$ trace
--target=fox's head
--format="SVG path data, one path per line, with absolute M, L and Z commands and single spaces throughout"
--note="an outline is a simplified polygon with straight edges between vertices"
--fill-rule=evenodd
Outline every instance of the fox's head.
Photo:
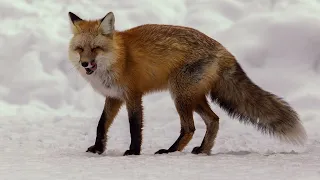
M 110 12 L 102 18 L 97 20 L 84 20 L 79 17 L 73 13 L 69 11 L 69 17 L 71 29 L 73 36 L 70 41 L 69 48 L 69 59 L 76 68 L 80 71 L 89 75 L 98 70 L 107 69 L 111 67 L 115 60 L 113 57 L 113 50 L 114 46 L 113 42 L 114 26 L 115 21 L 114 14 Z

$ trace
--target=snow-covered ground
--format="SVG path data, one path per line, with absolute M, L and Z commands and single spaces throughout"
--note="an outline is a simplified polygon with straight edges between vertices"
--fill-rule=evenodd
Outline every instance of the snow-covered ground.
M 138 0 L 134 1 L 124 0 L 111 1 L 103 0 L 90 1 L 86 0 L 0 0 L 1 29 L 0 35 L 0 180 L 27 179 L 169 179 L 263 179 L 285 179 L 298 180 L 320 179 L 320 45 L 320 2 L 316 0 L 187 0 Z M 100 18 L 110 11 L 115 12 L 117 29 L 121 30 L 145 23 L 159 23 L 185 25 L 199 29 L 219 41 L 234 53 L 245 70 L 252 80 L 265 89 L 285 98 L 298 112 L 308 133 L 308 140 L 305 147 L 297 147 L 280 143 L 276 140 L 262 135 L 252 127 L 246 126 L 229 117 L 213 103 L 212 107 L 221 119 L 220 130 L 211 156 L 200 156 L 189 154 L 193 147 L 200 144 L 204 134 L 205 126 L 201 119 L 195 114 L 196 132 L 193 139 L 183 152 L 166 155 L 153 155 L 159 148 L 168 148 L 179 135 L 179 120 L 169 94 L 165 92 L 150 95 L 144 98 L 145 114 L 144 143 L 141 156 L 122 157 L 122 153 L 128 148 L 130 141 L 126 111 L 122 109 L 110 130 L 108 148 L 107 152 L 100 156 L 84 152 L 94 142 L 96 126 L 103 106 L 103 100 L 76 72 L 67 59 L 67 51 L 68 41 L 71 36 L 67 14 L 69 10 L 84 18 Z

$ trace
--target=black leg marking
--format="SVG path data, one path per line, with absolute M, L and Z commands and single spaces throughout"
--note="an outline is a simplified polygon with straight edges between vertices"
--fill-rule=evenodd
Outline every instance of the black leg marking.
M 103 111 L 99 121 L 97 128 L 97 133 L 95 143 L 94 145 L 88 148 L 86 152 L 89 152 L 101 154 L 104 152 L 105 148 L 105 136 L 106 132 L 105 129 L 106 117 L 106 113 L 104 109 Z
M 131 144 L 130 145 L 129 150 L 127 150 L 124 154 L 124 156 L 129 155 L 140 155 L 141 150 L 142 138 L 143 117 L 142 104 L 141 99 L 137 99 L 136 102 L 127 106 L 128 110 L 129 121 L 130 127 Z
M 182 129 L 179 136 L 172 146 L 168 149 L 161 149 L 154 153 L 157 154 L 165 154 L 177 151 L 180 140 L 181 141 L 185 134 L 183 130 Z

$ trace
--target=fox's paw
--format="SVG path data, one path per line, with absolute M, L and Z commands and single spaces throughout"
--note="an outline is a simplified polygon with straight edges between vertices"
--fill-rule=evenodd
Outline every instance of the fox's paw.
M 156 152 L 154 153 L 157 154 L 166 154 L 170 153 L 170 151 L 166 149 L 161 149 Z
M 105 149 L 101 143 L 101 145 L 97 144 L 94 145 L 88 148 L 86 152 L 96 153 L 100 155 L 101 154 L 103 153 Z
M 122 155 L 124 156 L 133 155 L 140 155 L 140 151 L 138 150 L 129 150 L 125 151 L 126 152 Z
M 210 152 L 205 152 L 201 147 L 197 146 L 198 147 L 194 147 L 191 153 L 194 154 L 208 154 L 209 156 Z

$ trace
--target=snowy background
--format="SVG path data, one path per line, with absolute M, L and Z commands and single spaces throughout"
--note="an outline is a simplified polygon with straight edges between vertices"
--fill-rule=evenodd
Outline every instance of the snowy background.
M 1 19 L 0 42 L 0 179 L 6 180 L 21 179 L 188 179 L 292 179 L 320 179 L 320 34 L 320 1 L 316 0 L 156 0 L 116 0 L 112 1 L 100 0 L 91 1 L 87 0 L 0 0 L 0 15 Z M 146 23 L 159 23 L 183 25 L 196 28 L 219 41 L 235 55 L 244 69 L 254 82 L 265 89 L 285 98 L 299 113 L 309 137 L 306 147 L 297 147 L 280 143 L 276 140 L 262 135 L 251 127 L 242 125 L 236 120 L 231 119 L 215 105 L 211 106 L 221 119 L 220 130 L 211 156 L 197 156 L 189 154 L 193 147 L 200 145 L 205 131 L 205 126 L 201 119 L 195 114 L 196 132 L 193 139 L 183 152 L 156 156 L 152 154 L 160 148 L 168 148 L 179 135 L 179 120 L 169 94 L 165 92 L 150 95 L 144 98 L 145 114 L 144 138 L 142 155 L 137 157 L 121 157 L 122 153 L 129 147 L 130 139 L 126 110 L 122 109 L 110 130 L 108 148 L 105 154 L 101 156 L 85 153 L 86 149 L 94 143 L 96 126 L 103 107 L 103 98 L 93 90 L 77 73 L 67 59 L 68 40 L 71 36 L 67 14 L 69 10 L 86 19 L 100 18 L 112 10 L 116 17 L 116 29 L 122 30 Z

